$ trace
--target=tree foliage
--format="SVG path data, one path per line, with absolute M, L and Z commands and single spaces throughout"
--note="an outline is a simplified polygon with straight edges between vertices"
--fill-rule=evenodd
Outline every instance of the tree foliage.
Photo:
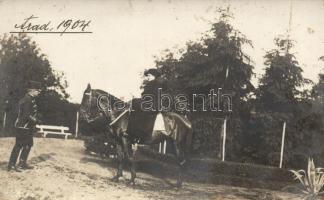
M 228 10 L 220 10 L 220 17 L 216 22 L 211 25 L 211 29 L 197 42 L 189 41 L 184 49 L 180 49 L 178 53 L 173 53 L 167 50 L 166 55 L 156 60 L 156 65 L 144 72 L 144 78 L 153 76 L 152 80 L 147 78 L 143 82 L 143 94 L 156 94 L 157 88 L 161 88 L 167 93 L 174 96 L 178 94 L 184 94 L 189 98 L 189 102 L 192 102 L 193 94 L 201 94 L 208 95 L 213 88 L 216 92 L 220 88 L 222 88 L 222 94 L 228 94 L 232 97 L 233 113 L 207 112 L 193 112 L 189 113 L 191 120 L 199 127 L 210 127 L 212 130 L 201 131 L 197 129 L 195 132 L 195 149 L 198 151 L 204 151 L 211 146 L 205 142 L 219 140 L 219 132 L 222 122 L 219 118 L 226 118 L 230 113 L 231 119 L 228 125 L 229 133 L 231 130 L 233 134 L 227 136 L 230 142 L 237 137 L 241 137 L 242 123 L 244 125 L 245 115 L 249 115 L 248 104 L 248 100 L 254 89 L 251 80 L 253 73 L 253 67 L 251 59 L 243 50 L 244 46 L 249 47 L 253 47 L 251 41 L 243 34 L 232 26 L 230 22 L 231 15 Z M 211 127 L 210 123 L 203 125 L 200 121 L 213 121 L 220 124 Z M 228 148 L 233 150 L 242 147 L 229 145 Z M 209 103 L 198 100 L 195 104 Z M 214 146 L 219 150 L 219 141 Z M 193 110 L 193 105 L 189 105 L 190 110 Z M 205 117 L 207 120 L 200 120 Z M 218 126 L 217 130 L 213 129 Z
M 293 47 L 293 41 L 289 39 L 283 39 L 279 37 L 274 40 L 277 47 L 278 48 L 268 51 L 265 56 L 265 64 L 266 66 L 265 73 L 260 80 L 259 87 L 257 91 L 257 97 L 262 105 L 261 106 L 265 111 L 286 112 L 292 112 L 296 105 L 303 96 L 304 92 L 299 89 L 306 84 L 311 82 L 310 80 L 306 79 L 302 76 L 302 69 L 296 59 L 294 54 L 288 51 Z
M 209 32 L 197 42 L 188 42 L 185 48 L 175 53 L 167 51 L 165 55 L 156 60 L 156 66 L 145 71 L 143 84 L 144 94 L 154 94 L 160 86 L 166 93 L 174 95 L 181 93 L 190 97 L 194 94 L 206 94 L 212 89 L 223 88 L 224 93 L 230 93 L 233 99 L 233 112 L 220 115 L 216 112 L 191 112 L 190 114 L 194 129 L 193 151 L 199 155 L 208 155 L 214 157 L 220 154 L 220 135 L 223 121 L 221 118 L 229 118 L 227 126 L 227 140 L 226 145 L 227 159 L 240 162 L 250 162 L 278 166 L 280 154 L 283 123 L 286 122 L 286 132 L 284 158 L 284 167 L 299 167 L 309 156 L 318 157 L 324 152 L 318 146 L 316 142 L 321 140 L 323 128 L 323 114 L 314 111 L 314 104 L 322 105 L 324 76 L 320 75 L 320 82 L 313 88 L 312 93 L 304 88 L 313 82 L 303 77 L 301 68 L 294 53 L 292 53 L 294 41 L 286 37 L 280 36 L 274 40 L 276 47 L 265 54 L 265 72 L 259 80 L 259 87 L 255 89 L 251 83 L 251 78 L 253 74 L 253 63 L 248 55 L 243 52 L 244 46 L 252 47 L 252 42 L 232 26 L 229 20 L 231 16 L 228 10 L 220 12 L 220 18 L 212 26 Z M 148 79 L 149 75 L 153 76 L 153 79 Z
M 314 87 L 312 89 L 312 96 L 314 99 L 314 111 L 321 112 L 324 114 L 324 73 L 320 73 L 318 77 L 319 77 L 318 83 L 314 85 Z M 322 56 L 320 59 L 324 61 L 324 57 Z
M 267 164 L 278 165 L 280 156 L 282 131 L 283 131 L 283 123 L 286 122 L 285 153 L 285 160 L 284 165 L 297 167 L 302 161 L 306 161 L 309 156 L 316 152 L 316 148 L 312 144 L 314 140 L 319 139 L 319 131 L 321 126 L 318 120 L 319 116 L 312 112 L 312 100 L 309 95 L 309 91 L 303 89 L 303 87 L 312 82 L 302 76 L 302 70 L 295 56 L 291 51 L 293 47 L 293 41 L 289 39 L 279 37 L 274 40 L 277 48 L 267 52 L 265 56 L 265 74 L 261 77 L 259 86 L 256 92 L 256 114 L 249 124 L 256 124 L 256 128 L 249 128 L 249 134 L 254 136 L 259 141 L 257 145 L 251 143 L 250 147 L 256 151 L 263 149 L 257 153 L 258 158 L 254 159 L 263 164 Z
M 8 127 L 12 127 L 14 121 L 17 115 L 17 104 L 20 98 L 24 97 L 30 81 L 36 81 L 41 83 L 43 90 L 40 96 L 41 100 L 38 104 L 44 123 L 60 124 L 64 121 L 68 122 L 70 115 L 66 115 L 68 111 L 70 111 L 73 106 L 75 111 L 76 107 L 66 101 L 68 95 L 65 90 L 67 83 L 64 78 L 64 74 L 53 70 L 47 56 L 43 54 L 37 44 L 24 34 L 17 35 L 4 35 L 0 40 L 0 106 L 0 114 L 7 110 L 7 123 Z

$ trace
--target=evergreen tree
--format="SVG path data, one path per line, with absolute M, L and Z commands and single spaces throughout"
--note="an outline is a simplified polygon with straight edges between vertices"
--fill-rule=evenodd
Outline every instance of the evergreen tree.
M 302 71 L 303 71 L 295 57 L 294 53 L 290 53 L 290 50 L 293 46 L 292 41 L 288 39 L 283 39 L 279 37 L 275 39 L 275 43 L 278 49 L 274 49 L 267 52 L 265 56 L 265 64 L 266 66 L 265 73 L 260 80 L 259 87 L 257 91 L 257 97 L 260 103 L 261 109 L 265 111 L 277 112 L 281 112 L 292 113 L 296 107 L 296 104 L 302 99 L 304 92 L 300 88 L 311 81 L 302 77 Z
M 230 23 L 231 14 L 228 10 L 220 10 L 220 18 L 212 26 L 210 30 L 198 42 L 188 42 L 186 48 L 180 50 L 176 53 L 169 52 L 163 57 L 156 60 L 156 66 L 145 71 L 144 76 L 152 75 L 154 80 L 145 79 L 142 86 L 144 90 L 143 94 L 155 94 L 158 87 L 162 87 L 165 92 L 174 96 L 178 94 L 186 94 L 191 104 L 193 94 L 203 94 L 207 96 L 212 88 L 216 91 L 222 87 L 222 94 L 228 94 L 232 97 L 233 111 L 229 113 L 223 112 L 191 112 L 189 115 L 193 122 L 198 121 L 208 116 L 209 120 L 202 120 L 209 123 L 200 127 L 210 127 L 212 130 L 201 131 L 198 135 L 199 130 L 195 130 L 195 140 L 197 148 L 200 152 L 205 151 L 212 151 L 219 150 L 217 143 L 211 147 L 207 143 L 216 141 L 215 138 L 219 138 L 220 130 L 220 125 L 224 122 L 218 119 L 231 116 L 228 126 L 228 130 L 231 134 L 228 135 L 228 141 L 234 140 L 239 141 L 238 137 L 244 137 L 241 132 L 244 122 L 249 114 L 248 101 L 254 89 L 250 79 L 253 75 L 253 68 L 251 59 L 243 50 L 244 45 L 252 47 L 252 42 L 245 37 L 240 31 L 235 29 Z M 201 108 L 205 102 L 205 109 L 211 102 L 198 101 L 201 99 L 196 99 L 195 106 Z M 240 152 L 241 145 L 234 146 L 228 145 L 228 150 Z M 222 111 L 226 110 L 226 107 L 222 107 Z M 191 105 L 190 110 L 193 110 L 193 105 Z M 234 155 L 234 153 L 229 153 L 229 155 Z M 234 144 L 229 141 L 228 144 Z
M 280 156 L 281 142 L 283 123 L 286 122 L 285 157 L 285 161 L 284 165 L 289 166 L 297 167 L 301 160 L 298 160 L 298 156 L 302 159 L 306 158 L 306 149 L 310 147 L 311 143 L 311 130 L 309 128 L 311 125 L 309 120 L 313 118 L 310 112 L 311 108 L 311 102 L 307 94 L 310 92 L 301 88 L 312 82 L 302 76 L 302 70 L 295 56 L 291 51 L 293 47 L 293 41 L 289 39 L 279 37 L 274 40 L 277 48 L 267 52 L 265 56 L 265 74 L 261 77 L 259 86 L 256 92 L 256 101 L 257 113 L 253 122 L 259 128 L 251 129 L 254 135 L 260 138 L 260 143 L 254 148 L 264 150 L 257 153 L 261 163 L 267 164 L 278 165 Z

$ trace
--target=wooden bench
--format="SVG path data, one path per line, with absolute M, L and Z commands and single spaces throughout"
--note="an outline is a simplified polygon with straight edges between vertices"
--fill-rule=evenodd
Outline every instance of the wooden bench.
M 67 139 L 69 135 L 70 136 L 73 134 L 66 132 L 70 130 L 69 129 L 68 127 L 60 126 L 44 125 L 36 125 L 36 128 L 40 129 L 38 131 L 38 132 L 43 134 L 43 135 L 45 139 L 46 135 L 50 134 L 59 135 L 64 135 L 66 140 Z

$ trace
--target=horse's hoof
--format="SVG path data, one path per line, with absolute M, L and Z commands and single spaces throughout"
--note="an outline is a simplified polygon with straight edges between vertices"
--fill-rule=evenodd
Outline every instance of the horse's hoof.
M 130 180 L 129 182 L 128 180 L 126 184 L 130 186 L 135 186 L 135 181 L 134 180 Z
M 117 178 L 111 178 L 110 180 L 113 182 L 119 182 L 119 179 Z
M 182 189 L 182 184 L 177 184 L 176 187 L 176 191 L 178 191 Z
M 111 181 L 116 182 L 118 182 L 120 177 L 121 176 L 113 176 L 115 177 L 111 178 Z

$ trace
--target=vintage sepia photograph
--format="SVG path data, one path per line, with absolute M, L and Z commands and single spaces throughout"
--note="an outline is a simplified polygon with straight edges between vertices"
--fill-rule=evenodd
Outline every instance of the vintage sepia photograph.
M 0 0 L 0 200 L 317 200 L 324 199 L 324 0 L 103 0 Z

